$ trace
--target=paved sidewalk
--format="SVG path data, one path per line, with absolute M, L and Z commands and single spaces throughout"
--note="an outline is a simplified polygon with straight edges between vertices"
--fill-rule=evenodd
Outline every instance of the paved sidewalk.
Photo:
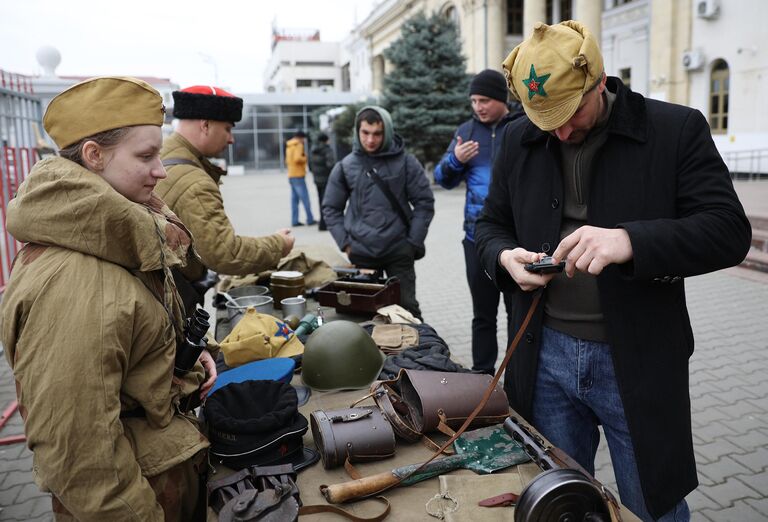
M 701 486 L 688 497 L 694 520 L 746 522 L 768 520 L 768 323 L 765 312 L 768 301 L 768 275 L 736 268 L 688 279 L 686 284 L 689 307 L 697 345 L 689 367 L 695 449 Z M 466 364 L 470 362 L 470 333 L 471 307 L 464 274 L 463 254 L 460 243 L 464 193 L 462 189 L 447 191 L 435 189 L 437 209 L 428 239 L 426 257 L 417 263 L 418 295 L 425 318 L 449 344 L 456 359 Z M 267 233 L 290 224 L 289 186 L 283 173 L 270 172 L 225 179 L 223 190 L 226 205 L 239 233 L 257 235 Z M 19 444 L 0 448 L 0 521 L 51 521 L 49 496 L 39 492 L 31 478 L 31 453 Z M 748 211 L 768 215 L 768 182 L 739 182 L 736 187 Z M 322 244 L 333 245 L 330 235 L 313 227 L 295 228 L 298 245 Z M 3 356 L 0 361 L 0 410 L 15 397 L 11 373 Z M 599 449 L 597 478 L 615 489 L 607 448 L 602 444 Z M 0 437 L 21 432 L 21 423 L 17 413 L 1 432 Z M 314 186 L 309 182 L 313 206 L 317 208 Z M 507 341 L 500 336 L 500 346 Z

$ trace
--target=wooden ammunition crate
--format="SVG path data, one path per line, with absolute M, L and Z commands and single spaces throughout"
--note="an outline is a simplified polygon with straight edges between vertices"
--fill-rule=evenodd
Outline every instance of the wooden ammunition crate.
M 398 278 L 392 277 L 381 283 L 368 283 L 349 281 L 342 279 L 329 283 L 319 288 L 316 295 L 318 302 L 323 306 L 334 307 L 337 312 L 370 315 L 375 313 L 377 309 L 388 305 L 400 303 L 400 284 Z

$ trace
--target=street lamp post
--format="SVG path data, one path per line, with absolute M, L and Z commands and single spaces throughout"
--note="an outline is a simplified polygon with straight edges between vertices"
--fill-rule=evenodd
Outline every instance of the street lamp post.
M 204 62 L 209 64 L 213 67 L 214 73 L 214 85 L 218 85 L 219 81 L 218 80 L 218 68 L 216 60 L 211 56 L 205 53 L 199 52 L 198 54 Z

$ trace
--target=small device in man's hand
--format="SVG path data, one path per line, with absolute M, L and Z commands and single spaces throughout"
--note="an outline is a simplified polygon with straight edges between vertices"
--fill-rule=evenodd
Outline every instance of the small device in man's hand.
M 540 274 L 545 274 L 563 272 L 566 262 L 561 260 L 559 263 L 553 263 L 553 258 L 550 256 L 546 256 L 536 262 L 524 265 L 524 267 L 527 271 Z

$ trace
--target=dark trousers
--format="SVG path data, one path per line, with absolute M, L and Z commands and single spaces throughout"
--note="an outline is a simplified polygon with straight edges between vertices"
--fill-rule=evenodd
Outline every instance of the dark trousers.
M 319 182 L 315 180 L 316 190 L 317 188 L 319 202 L 320 214 L 318 229 L 321 230 L 327 230 L 326 224 L 325 224 L 322 211 L 322 204 L 324 196 L 326 186 L 326 182 Z
M 473 306 L 472 335 L 472 347 L 473 369 L 493 374 L 498 354 L 497 333 L 497 320 L 500 292 L 481 267 L 474 242 L 463 239 L 467 279 L 471 294 Z M 507 313 L 507 321 L 508 343 L 514 335 L 511 322 L 512 314 L 512 301 L 510 295 L 504 294 L 504 300 Z
M 422 319 L 419 303 L 416 299 L 416 276 L 414 266 L 414 249 L 410 244 L 405 243 L 386 255 L 375 258 L 350 254 L 349 258 L 351 263 L 360 268 L 370 268 L 384 270 L 387 277 L 397 276 L 400 282 L 400 305 L 418 318 Z

